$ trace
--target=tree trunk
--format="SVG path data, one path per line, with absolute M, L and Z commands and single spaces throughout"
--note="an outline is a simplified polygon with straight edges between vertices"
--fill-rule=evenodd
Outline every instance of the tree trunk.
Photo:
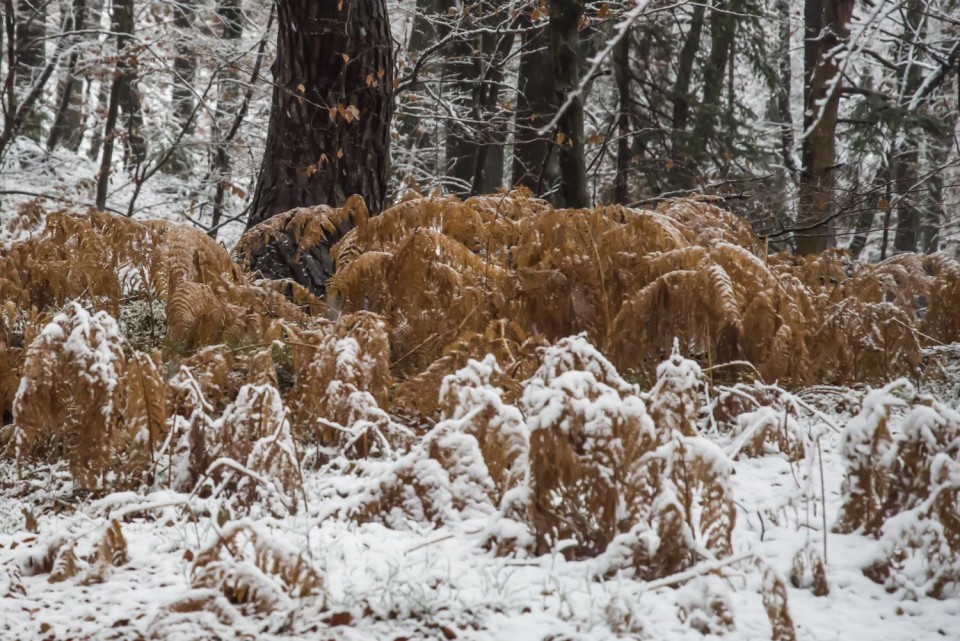
M 477 149 L 477 131 L 479 124 L 476 118 L 476 101 L 478 97 L 474 91 L 479 70 L 478 38 L 455 33 L 452 43 L 444 49 L 444 60 L 441 85 L 441 99 L 448 101 L 457 114 L 470 113 L 471 118 L 447 117 L 445 150 L 446 160 L 446 175 L 454 180 L 453 193 L 462 196 L 468 195 L 473 181 Z M 476 26 L 472 13 L 463 13 L 456 26 L 457 30 L 474 30 Z
M 76 70 L 79 58 L 77 47 L 81 40 L 81 36 L 72 36 L 69 40 L 72 48 L 65 71 L 60 83 L 58 105 L 56 113 L 47 141 L 47 149 L 51 151 L 60 144 L 74 152 L 78 150 L 83 137 L 84 111 L 83 79 L 77 77 Z M 84 30 L 86 23 L 86 0 L 73 0 L 72 5 L 63 7 L 72 14 L 73 30 Z M 67 15 L 62 24 L 68 25 Z
M 839 57 L 842 53 L 841 44 L 848 34 L 847 24 L 852 14 L 853 0 L 805 0 L 804 89 L 805 102 L 804 129 L 807 134 L 803 141 L 798 224 L 805 228 L 795 236 L 797 251 L 802 254 L 819 253 L 834 244 L 833 223 L 829 219 L 835 208 L 835 137 L 840 97 Z
M 134 26 L 134 0 L 114 0 L 112 22 L 117 41 L 117 69 L 112 82 L 103 137 L 103 151 L 97 179 L 96 207 L 101 211 L 105 209 L 114 150 L 118 131 L 117 127 L 120 110 L 127 116 L 127 129 L 125 140 L 128 162 L 134 157 L 137 163 L 142 162 L 146 155 L 145 142 L 138 131 L 142 123 L 142 115 L 139 109 L 139 99 L 133 86 L 136 67 L 130 51 Z
M 736 3 L 728 0 L 715 0 L 711 10 L 710 25 L 711 46 L 706 65 L 703 70 L 704 80 L 703 97 L 698 109 L 691 138 L 691 147 L 695 148 L 696 152 L 688 169 L 688 175 L 692 177 L 700 174 L 697 165 L 709 156 L 709 143 L 717 139 L 718 133 L 717 125 L 721 114 L 721 101 L 725 74 L 733 46 L 736 25 L 734 11 L 739 9 Z
M 17 15 L 16 36 L 17 52 L 16 73 L 18 92 L 22 95 L 28 94 L 43 70 L 46 62 L 45 45 L 47 10 L 48 0 L 19 0 L 17 6 Z M 35 140 L 40 140 L 42 133 L 42 114 L 38 108 L 40 101 L 34 107 L 24 120 L 19 132 Z
M 372 215 L 385 208 L 386 177 L 393 85 L 393 53 L 385 0 L 345 0 L 341 2 L 305 0 L 278 0 L 278 52 L 273 66 L 274 82 L 273 102 L 265 152 L 248 226 L 252 226 L 276 214 L 298 207 L 321 204 L 340 206 L 354 193 L 363 197 Z
M 584 0 L 551 0 L 549 21 L 550 41 L 554 75 L 561 105 L 567 105 L 560 116 L 555 139 L 557 145 L 564 203 L 565 207 L 582 208 L 590 206 L 585 163 L 584 116 L 582 96 L 576 93 L 580 83 L 579 26 L 584 8 Z
M 219 85 L 219 95 L 216 113 L 217 121 L 215 129 L 213 166 L 211 172 L 215 182 L 215 191 L 210 236 L 216 238 L 222 216 L 230 173 L 230 158 L 228 148 L 236 120 L 238 75 L 235 66 L 231 66 L 223 72 Z M 236 50 L 236 46 L 243 34 L 243 14 L 240 0 L 219 0 L 216 13 L 222 24 L 222 38 L 225 43 L 229 43 L 231 56 Z M 259 71 L 260 59 L 263 53 L 261 47 L 256 64 L 255 73 Z
M 549 191 L 557 181 L 559 174 L 555 150 L 548 137 L 539 135 L 538 130 L 547 124 L 559 106 L 552 68 L 552 60 L 546 27 L 533 29 L 529 9 L 522 17 L 521 27 L 526 28 L 523 37 L 517 82 L 513 169 L 511 183 L 531 190 L 537 196 Z
M 193 85 L 197 63 L 195 46 L 193 46 L 194 38 L 191 28 L 195 13 L 195 0 L 177 0 L 173 3 L 174 25 L 177 31 L 177 41 L 175 45 L 175 55 L 173 67 L 173 86 L 172 93 L 174 116 L 177 122 L 181 127 L 186 126 L 193 128 L 191 117 L 195 102 Z
M 625 205 L 630 203 L 629 180 L 631 159 L 629 135 L 630 134 L 631 88 L 630 53 L 632 39 L 630 34 L 626 34 L 616 46 L 614 50 L 614 65 L 618 94 L 616 171 L 614 183 L 614 203 Z
M 508 29 L 513 26 L 507 12 L 499 1 L 483 3 L 484 13 L 480 24 L 488 29 L 481 35 L 481 48 L 477 56 L 478 79 L 474 103 L 479 136 L 474 164 L 474 172 L 471 193 L 475 195 L 491 193 L 503 187 L 504 177 L 504 147 L 506 143 L 506 133 L 502 117 L 498 112 L 499 95 L 504 73 L 504 66 L 512 48 L 515 37 Z
M 918 131 L 907 126 L 902 137 L 895 136 L 892 143 L 897 145 L 894 152 L 898 155 L 897 170 L 894 177 L 897 196 L 897 222 L 894 244 L 896 252 L 917 252 L 921 223 L 920 198 L 921 190 L 918 184 L 918 165 L 920 160 Z M 919 0 L 907 0 L 904 14 L 904 41 L 900 45 L 899 61 L 902 69 L 900 95 L 907 104 L 920 88 L 923 79 L 920 66 L 915 59 L 918 55 L 917 45 L 923 41 L 922 12 L 924 7 Z
M 689 29 L 678 59 L 676 76 L 672 89 L 673 106 L 672 111 L 671 160 L 669 168 L 672 189 L 688 189 L 692 182 L 691 177 L 686 169 L 689 165 L 691 157 L 690 146 L 692 138 L 686 130 L 689 119 L 691 95 L 690 90 L 693 68 L 700 46 L 706 3 L 702 2 L 694 6 Z

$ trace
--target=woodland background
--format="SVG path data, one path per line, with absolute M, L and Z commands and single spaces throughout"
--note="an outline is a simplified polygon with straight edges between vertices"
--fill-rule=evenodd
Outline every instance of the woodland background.
M 692 192 L 723 196 L 727 208 L 748 220 L 775 247 L 817 251 L 835 243 L 876 259 L 901 251 L 927 252 L 952 246 L 958 235 L 958 66 L 960 62 L 960 20 L 956 0 L 845 2 L 834 0 L 717 0 L 713 2 L 586 2 L 577 21 L 579 60 L 559 76 L 551 65 L 547 2 L 499 1 L 389 0 L 397 67 L 389 171 L 389 203 L 409 192 L 481 195 L 520 184 L 558 206 L 615 203 L 639 206 Z M 182 219 L 233 242 L 248 214 L 265 143 L 277 19 L 272 2 L 242 0 L 155 2 L 138 0 L 5 0 L 3 4 L 3 129 L 0 140 L 3 201 L 16 204 L 36 194 L 50 200 L 99 205 L 129 215 Z M 560 134 L 553 117 L 562 87 L 574 88 L 584 99 L 583 137 Z M 584 185 L 561 181 L 560 156 L 582 161 Z

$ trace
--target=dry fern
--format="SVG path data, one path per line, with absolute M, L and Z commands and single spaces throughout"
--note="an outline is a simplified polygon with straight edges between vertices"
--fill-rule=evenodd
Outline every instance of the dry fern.
M 243 520 L 227 524 L 219 534 L 217 541 L 197 554 L 191 569 L 191 587 L 195 590 L 214 590 L 220 593 L 244 615 L 264 615 L 294 608 L 294 599 L 302 599 L 321 593 L 325 585 L 322 576 L 302 554 L 282 546 L 250 521 Z
M 21 383 L 13 405 L 17 455 L 58 455 L 69 460 L 72 477 L 80 486 L 90 488 L 97 486 L 103 473 L 115 468 L 114 454 L 117 449 L 125 449 L 127 435 L 121 428 L 121 383 L 125 364 L 122 351 L 122 343 L 116 321 L 105 312 L 91 315 L 78 304 L 74 304 L 53 319 L 27 349 Z

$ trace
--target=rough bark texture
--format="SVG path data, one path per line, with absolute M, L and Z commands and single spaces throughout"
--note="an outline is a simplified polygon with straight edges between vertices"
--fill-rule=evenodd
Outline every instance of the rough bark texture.
M 803 141 L 799 223 L 801 227 L 810 227 L 799 232 L 796 237 L 797 251 L 802 254 L 819 253 L 834 244 L 833 225 L 828 219 L 835 209 L 835 137 L 841 91 L 838 64 L 841 43 L 848 35 L 847 25 L 853 10 L 852 0 L 805 0 L 805 44 L 804 49 L 805 71 L 805 103 L 804 130 L 809 133 Z
M 565 207 L 584 208 L 591 206 L 587 184 L 585 159 L 584 116 L 582 96 L 573 94 L 580 84 L 579 26 L 584 7 L 584 0 L 551 0 L 549 26 L 554 75 L 561 105 L 569 98 L 569 103 L 559 119 L 556 140 L 558 147 L 559 163 L 562 182 L 562 191 Z
M 278 0 L 278 51 L 273 68 L 275 86 L 267 144 L 248 227 L 295 207 L 323 204 L 340 207 L 353 193 L 363 197 L 372 215 L 380 212 L 385 205 L 390 117 L 392 113 L 393 55 L 385 0 Z
M 538 135 L 538 130 L 549 122 L 551 115 L 556 112 L 558 106 L 555 80 L 553 75 L 547 28 L 531 29 L 531 22 L 527 11 L 520 26 L 527 29 L 524 33 L 518 73 L 516 124 L 512 183 L 524 187 L 539 195 L 555 184 L 559 173 L 553 146 L 547 137 Z

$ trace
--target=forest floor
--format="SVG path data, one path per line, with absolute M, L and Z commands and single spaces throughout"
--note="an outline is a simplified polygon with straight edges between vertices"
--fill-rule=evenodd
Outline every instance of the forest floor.
M 167 491 L 144 495 L 118 492 L 95 500 L 75 497 L 65 469 L 16 469 L 7 462 L 0 470 L 0 638 L 7 639 L 274 639 L 504 639 L 533 640 L 641 638 L 665 640 L 700 638 L 702 632 L 745 641 L 772 637 L 762 594 L 763 568 L 769 566 L 786 579 L 789 609 L 799 639 L 899 641 L 955 638 L 960 599 L 906 598 L 903 592 L 889 593 L 862 572 L 881 552 L 876 538 L 830 532 L 840 508 L 843 471 L 839 430 L 821 421 L 809 421 L 803 428 L 821 433 L 822 474 L 817 460 L 791 464 L 780 453 L 735 458 L 732 485 L 737 510 L 732 556 L 715 566 L 705 563 L 673 579 L 648 583 L 619 575 L 597 579 L 595 559 L 573 562 L 556 553 L 534 558 L 497 557 L 482 546 L 482 534 L 492 526 L 489 518 L 468 519 L 450 528 L 410 525 L 401 531 L 378 524 L 358 525 L 331 515 L 363 487 L 336 467 L 305 473 L 306 510 L 284 518 L 253 514 L 248 518 L 258 534 L 291 551 L 307 555 L 322 577 L 323 586 L 308 597 L 290 596 L 276 586 L 261 586 L 272 601 L 271 611 L 241 613 L 225 603 L 199 607 L 212 591 L 191 587 L 191 562 L 223 532 L 203 499 Z M 130 561 L 109 570 L 51 582 L 49 574 L 29 575 L 54 540 L 74 540 L 78 559 L 92 552 L 110 518 L 119 519 Z M 812 546 L 826 556 L 827 596 L 815 597 L 810 588 L 790 585 L 789 577 L 797 552 Z M 852 417 L 835 411 L 827 420 L 842 427 Z M 707 433 L 723 449 L 731 448 L 729 437 Z M 24 524 L 26 513 L 37 523 Z

